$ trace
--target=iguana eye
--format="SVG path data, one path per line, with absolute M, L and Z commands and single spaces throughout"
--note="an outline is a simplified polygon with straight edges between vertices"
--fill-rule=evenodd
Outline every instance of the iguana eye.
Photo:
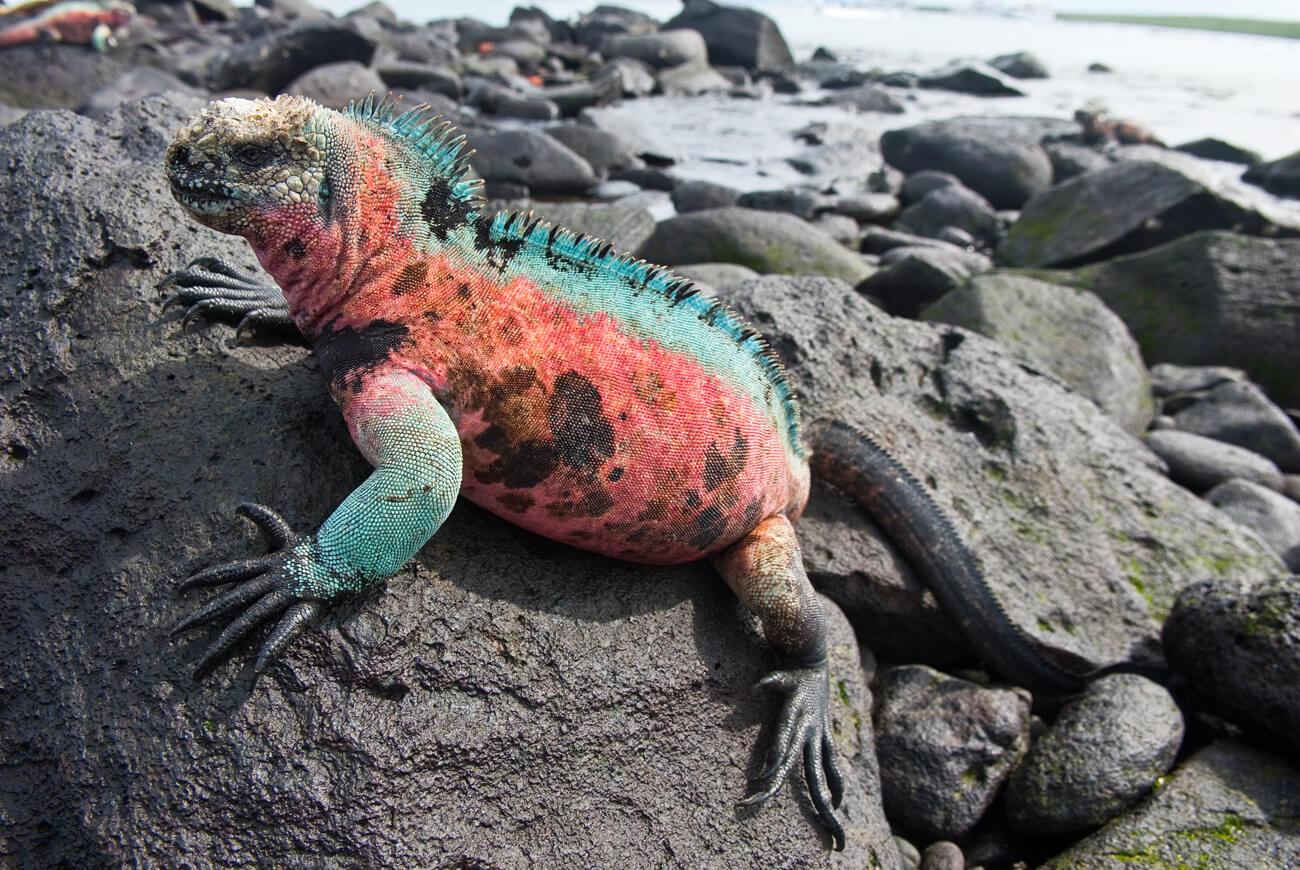
M 262 167 L 271 162 L 275 156 L 275 150 L 268 146 L 254 143 L 249 143 L 237 147 L 233 152 L 236 160 L 246 167 L 254 169 Z

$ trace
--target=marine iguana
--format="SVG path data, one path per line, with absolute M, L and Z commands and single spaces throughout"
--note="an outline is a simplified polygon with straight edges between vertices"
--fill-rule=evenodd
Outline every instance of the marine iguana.
M 841 849 L 845 833 L 835 814 L 844 790 L 831 735 L 824 615 L 804 569 L 794 529 L 815 472 L 857 499 L 895 542 L 997 673 L 1036 689 L 1069 690 L 1082 683 L 1082 669 L 1051 660 L 1006 616 L 970 554 L 922 486 L 868 436 L 836 420 L 804 425 L 786 372 L 765 341 L 728 307 L 663 269 L 614 251 L 610 245 L 514 212 L 486 215 L 467 169 L 464 137 L 418 108 L 398 113 L 393 102 L 371 98 L 341 114 L 299 97 L 214 102 L 177 134 L 165 158 L 174 197 L 202 224 L 247 238 L 279 290 L 216 260 L 200 260 L 167 280 L 192 315 L 244 315 L 241 325 L 293 324 L 311 346 L 358 447 L 375 470 L 314 533 L 298 534 L 269 507 L 245 504 L 238 510 L 268 533 L 274 552 L 207 568 L 183 581 L 182 588 L 239 583 L 183 620 L 176 631 L 234 615 L 197 664 L 201 675 L 265 619 L 279 618 L 256 658 L 260 674 L 336 596 L 381 582 L 399 570 L 443 524 L 458 493 L 523 528 L 577 547 L 634 562 L 665 565 L 708 558 L 751 613 L 783 663 L 759 685 L 785 694 L 766 767 L 743 805 L 771 798 L 800 759 L 818 819 Z

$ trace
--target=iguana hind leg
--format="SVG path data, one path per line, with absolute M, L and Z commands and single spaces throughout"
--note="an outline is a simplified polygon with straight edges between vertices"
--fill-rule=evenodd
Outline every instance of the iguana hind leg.
M 297 332 L 297 327 L 291 317 L 283 293 L 274 283 L 263 281 L 220 258 L 201 257 L 194 260 L 184 269 L 168 274 L 158 284 L 159 289 L 170 294 L 164 303 L 164 309 L 176 305 L 186 306 L 183 325 L 200 316 L 219 316 L 237 320 L 236 338 L 246 330 L 261 329 Z
M 762 521 L 749 535 L 712 560 L 742 603 L 761 621 L 765 638 L 787 665 L 764 678 L 756 688 L 776 690 L 785 695 L 765 769 L 754 782 L 760 789 L 740 802 L 745 806 L 764 803 L 779 789 L 794 766 L 802 758 L 809 795 L 820 820 L 832 835 L 836 850 L 844 848 L 844 831 L 833 810 L 842 800 L 843 786 L 831 730 L 829 706 L 829 675 L 826 651 L 824 613 L 807 576 L 793 527 L 785 515 L 775 515 Z

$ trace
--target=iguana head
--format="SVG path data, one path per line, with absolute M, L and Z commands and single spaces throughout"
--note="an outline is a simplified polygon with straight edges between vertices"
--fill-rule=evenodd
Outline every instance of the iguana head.
M 244 236 L 256 242 L 273 228 L 297 223 L 299 231 L 323 224 L 329 196 L 327 155 L 330 125 L 324 110 L 312 101 L 299 96 L 284 96 L 273 99 L 227 99 L 213 102 L 176 135 L 166 154 L 166 169 L 173 195 L 199 222 L 223 232 Z

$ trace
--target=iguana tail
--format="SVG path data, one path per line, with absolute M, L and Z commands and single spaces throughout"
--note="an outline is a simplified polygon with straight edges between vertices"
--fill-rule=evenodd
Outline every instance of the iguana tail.
M 922 485 L 906 469 L 868 435 L 842 421 L 817 420 L 809 428 L 812 474 L 832 484 L 858 503 L 894 543 L 946 612 L 997 675 L 1032 690 L 1050 693 L 1074 692 L 1099 673 L 1082 660 L 1060 651 L 1048 651 L 1012 621 L 982 573 L 979 562 L 960 539 L 952 525 Z

